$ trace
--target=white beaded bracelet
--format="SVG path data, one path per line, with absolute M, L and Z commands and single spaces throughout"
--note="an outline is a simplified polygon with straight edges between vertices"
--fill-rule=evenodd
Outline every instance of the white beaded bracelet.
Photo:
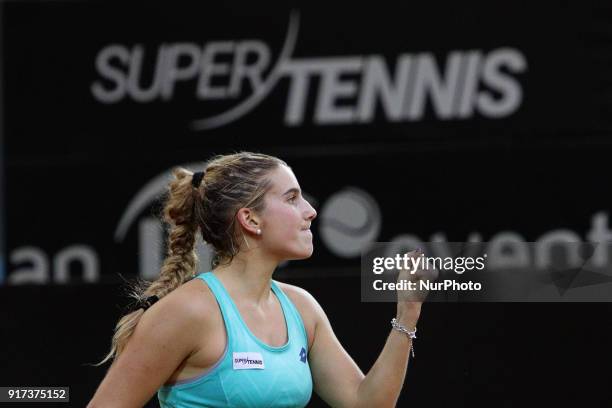
M 417 332 L 416 326 L 414 330 L 415 331 L 410 331 L 405 327 L 398 322 L 396 318 L 391 319 L 392 328 L 396 330 L 409 336 L 411 340 L 417 338 L 416 335 L 416 330 Z M 414 351 L 413 342 L 411 341 L 411 352 L 414 359 Z

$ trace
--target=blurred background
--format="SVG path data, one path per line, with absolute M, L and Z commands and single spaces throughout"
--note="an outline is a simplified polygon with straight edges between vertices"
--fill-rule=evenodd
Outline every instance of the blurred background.
M 307 288 L 324 307 L 341 342 L 366 373 L 385 343 L 395 305 L 360 302 L 360 249 L 369 242 L 488 241 L 506 232 L 531 243 L 556 233 L 590 242 L 610 241 L 612 125 L 612 4 L 577 1 L 534 2 L 374 3 L 220 2 L 4 1 L 0 3 L 1 24 L 0 309 L 0 386 L 70 386 L 70 406 L 86 406 L 109 366 L 93 367 L 108 351 L 114 326 L 128 302 L 123 279 L 155 279 L 163 259 L 165 235 L 157 214 L 172 167 L 181 165 L 197 171 L 211 155 L 246 150 L 276 155 L 288 162 L 318 213 L 313 227 L 315 252 L 311 259 L 283 264 L 274 277 Z M 608 377 L 611 364 L 612 324 L 611 303 L 427 303 L 423 307 L 415 349 L 398 407 L 512 407 L 535 403 L 558 407 L 611 405 Z M 201 271 L 207 270 L 208 251 L 200 245 Z M 327 406 L 313 395 L 310 407 Z M 156 396 L 147 406 L 157 407 Z

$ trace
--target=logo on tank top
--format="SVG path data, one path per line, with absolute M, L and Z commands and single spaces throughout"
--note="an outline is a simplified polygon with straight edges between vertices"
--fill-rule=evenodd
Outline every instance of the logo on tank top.
M 302 347 L 299 355 L 300 359 L 301 362 L 306 363 L 307 355 L 307 353 L 304 347 Z
M 264 361 L 261 353 L 255 352 L 233 352 L 233 370 L 250 369 L 265 369 Z

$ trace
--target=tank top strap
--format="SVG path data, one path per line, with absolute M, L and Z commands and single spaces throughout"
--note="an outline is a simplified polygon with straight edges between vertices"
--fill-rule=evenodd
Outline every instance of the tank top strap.
M 241 333 L 237 331 L 240 327 L 241 318 L 233 306 L 233 302 L 229 295 L 216 276 L 211 271 L 197 275 L 197 278 L 204 280 L 214 295 L 221 311 L 228 339 L 228 344 L 229 350 L 234 350 L 237 339 L 241 336 Z
M 288 311 L 287 321 L 288 331 L 290 334 L 290 338 L 296 339 L 301 338 L 308 349 L 308 339 L 305 327 L 303 321 L 299 312 L 295 306 L 273 279 L 272 282 L 272 289 L 281 303 L 284 310 Z

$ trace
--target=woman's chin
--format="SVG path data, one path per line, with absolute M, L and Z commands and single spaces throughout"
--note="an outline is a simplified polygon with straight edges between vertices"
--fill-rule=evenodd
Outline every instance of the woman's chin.
M 311 243 L 308 247 L 307 251 L 304 258 L 302 259 L 305 259 L 310 258 L 313 254 L 314 250 L 314 246 L 311 241 Z

